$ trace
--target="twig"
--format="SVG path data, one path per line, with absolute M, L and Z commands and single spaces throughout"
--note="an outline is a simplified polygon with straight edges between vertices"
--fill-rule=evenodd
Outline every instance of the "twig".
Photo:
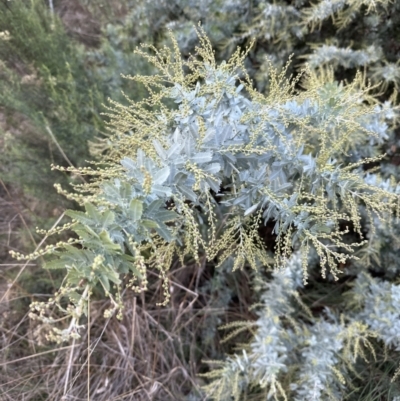
M 64 158 L 70 166 L 70 167 L 75 168 L 75 167 L 67 156 L 58 142 L 56 138 L 52 132 L 49 126 L 46 126 L 46 129 L 49 134 L 56 145 L 58 149 Z M 85 183 L 86 183 L 86 181 L 81 175 L 77 176 Z
M 72 361 L 73 353 L 75 345 L 75 339 L 74 337 L 70 353 L 69 358 L 67 369 L 65 376 L 64 389 L 63 396 L 66 396 L 68 388 L 68 384 L 69 380 L 70 372 L 72 365 Z

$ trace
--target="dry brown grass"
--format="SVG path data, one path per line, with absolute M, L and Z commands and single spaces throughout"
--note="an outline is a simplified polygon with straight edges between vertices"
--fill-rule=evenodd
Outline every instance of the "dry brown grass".
M 234 302 L 228 308 L 216 307 L 219 293 L 205 290 L 204 284 L 210 281 L 216 273 L 203 261 L 200 266 L 175 264 L 169 273 L 172 295 L 169 305 L 165 307 L 155 305 L 162 299 L 161 281 L 156 272 L 150 272 L 148 293 L 137 295 L 128 290 L 123 296 L 125 309 L 121 322 L 114 317 L 107 320 L 103 318 L 104 311 L 109 305 L 100 299 L 91 301 L 89 321 L 80 341 L 58 346 L 46 343 L 43 336 L 45 329 L 27 317 L 29 303 L 33 300 L 45 300 L 52 293 L 30 293 L 24 284 L 31 283 L 44 271 L 37 265 L 21 266 L 6 258 L 0 277 L 0 341 L 0 401 L 83 400 L 107 401 L 116 400 L 157 400 L 164 401 L 185 400 L 189 393 L 198 393 L 196 400 L 201 400 L 200 385 L 204 382 L 196 376 L 208 368 L 201 360 L 223 355 L 229 348 L 229 344 L 220 344 L 220 336 L 217 331 L 211 342 L 203 342 L 204 331 L 215 326 L 216 316 L 220 318 L 219 325 L 233 320 L 250 318 L 247 307 L 251 300 L 250 280 L 244 271 L 233 276 L 233 285 L 240 283 L 240 290 Z M 19 224 L 11 211 L 15 211 L 15 205 L 1 197 L 1 205 L 8 205 L 10 213 L 4 214 L 1 223 L 3 233 L 11 227 L 15 229 L 24 224 L 19 215 Z M 11 279 L 19 274 L 24 269 L 25 279 L 21 284 L 19 279 L 10 289 Z M 3 240 L 3 247 L 10 248 Z
M 95 47 L 99 45 L 101 40 L 101 26 L 99 22 L 85 6 L 78 0 L 63 0 L 56 4 L 56 8 L 55 10 L 60 17 L 64 24 L 66 31 L 80 42 L 90 47 Z

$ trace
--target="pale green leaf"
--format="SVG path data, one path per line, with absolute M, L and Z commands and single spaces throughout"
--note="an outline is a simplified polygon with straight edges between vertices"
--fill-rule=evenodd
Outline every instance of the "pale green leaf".
M 130 204 L 130 216 L 133 221 L 138 221 L 141 217 L 143 213 L 143 202 L 138 199 L 133 199 Z

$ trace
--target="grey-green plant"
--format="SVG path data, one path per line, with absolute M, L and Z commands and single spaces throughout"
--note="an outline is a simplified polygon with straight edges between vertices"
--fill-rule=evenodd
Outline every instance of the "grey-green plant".
M 326 307 L 322 316 L 316 318 L 302 301 L 298 290 L 303 287 L 302 279 L 301 256 L 295 252 L 284 269 L 274 273 L 272 281 L 262 284 L 259 318 L 254 322 L 237 322 L 221 327 L 225 329 L 235 329 L 232 334 L 236 334 L 242 327 L 253 328 L 255 333 L 250 343 L 245 346 L 241 353 L 236 353 L 222 361 L 208 361 L 212 365 L 220 366 L 203 376 L 213 379 L 204 389 L 209 398 L 217 400 L 241 400 L 255 388 L 259 387 L 258 399 L 328 400 L 343 400 L 353 387 L 348 374 L 356 372 L 355 362 L 367 364 L 372 362 L 375 355 L 375 349 L 371 341 L 378 339 L 388 349 L 398 351 L 398 343 L 399 339 L 396 328 L 399 323 L 396 304 L 398 285 L 383 282 L 373 278 L 364 272 L 359 275 L 346 295 L 345 315 Z M 311 266 L 315 264 L 316 258 L 313 254 L 309 261 Z M 371 355 L 372 361 L 368 359 L 367 354 Z
M 87 140 L 105 127 L 94 111 L 108 95 L 114 100 L 108 111 L 110 135 L 90 145 L 101 161 L 86 169 L 58 168 L 66 178 L 84 176 L 88 184 L 75 186 L 73 195 L 58 185 L 59 191 L 79 203 L 87 212 L 69 211 L 72 222 L 45 234 L 70 233 L 71 240 L 52 245 L 30 258 L 49 253 L 47 267 L 67 271 L 62 287 L 49 302 L 32 304 L 32 317 L 38 317 L 51 340 L 62 341 L 80 335 L 89 301 L 103 291 L 112 303 L 106 317 L 117 311 L 121 318 L 123 292 L 132 288 L 136 293 L 147 287 L 146 269 L 157 269 L 164 278 L 165 304 L 168 300 L 168 268 L 177 257 L 183 265 L 208 258 L 208 265 L 218 265 L 211 286 L 221 297 L 217 304 L 227 310 L 235 291 L 227 285 L 231 269 L 254 267 L 260 273 L 275 260 L 275 266 L 283 269 L 289 256 L 289 267 L 296 264 L 296 282 L 289 291 L 290 282 L 262 274 L 263 290 L 253 295 L 260 303 L 257 321 L 227 325 L 235 330 L 226 342 L 248 329 L 255 335 L 246 347 L 242 344 L 224 360 L 208 346 L 220 319 L 213 315 L 205 322 L 200 346 L 213 358 L 219 359 L 220 369 L 209 372 L 205 395 L 211 399 L 259 399 L 274 398 L 303 399 L 340 399 L 354 391 L 351 378 L 361 379 L 361 370 L 373 372 L 374 355 L 397 347 L 396 295 L 399 253 L 399 226 L 391 216 L 399 194 L 399 169 L 391 158 L 400 146 L 395 129 L 397 110 L 392 90 L 399 88 L 398 1 L 248 1 L 194 2 L 190 0 L 162 1 L 124 1 L 127 12 L 119 21 L 107 13 L 112 3 L 91 2 L 87 5 L 95 15 L 102 8 L 103 37 L 97 48 L 83 48 L 67 37 L 56 14 L 52 15 L 41 2 L 13 2 L 12 6 L 24 5 L 24 19 L 3 21 L 0 43 L 3 59 L 15 54 L 24 59 L 23 80 L 6 62 L 2 83 L 8 107 L 32 119 L 41 144 L 48 127 L 74 163 L 80 164 L 87 154 Z M 15 177 L 17 162 L 31 161 L 30 168 L 20 167 L 25 181 L 47 178 L 48 150 L 8 134 L 8 166 Z M 326 267 L 327 285 L 335 278 L 342 278 L 336 287 L 342 296 L 343 282 L 356 283 L 336 308 L 328 304 L 328 289 L 319 283 L 317 272 Z M 273 228 L 277 241 L 273 255 L 268 251 L 263 234 L 266 225 Z M 52 89 L 50 114 L 37 101 L 43 87 Z M 213 46 L 201 35 L 199 52 L 192 57 L 198 38 L 194 24 L 201 20 Z M 96 87 L 89 112 L 94 121 L 87 121 L 87 86 Z M 64 163 L 56 143 L 49 142 L 55 165 Z M 323 314 L 308 299 L 318 296 L 329 305 Z M 131 50 L 141 41 L 156 45 L 132 55 Z M 123 80 L 119 72 L 135 74 L 139 71 L 150 76 Z M 35 22 L 33 31 L 17 30 L 23 20 L 29 23 Z M 238 44 L 244 52 L 221 64 L 233 51 Z M 286 79 L 295 67 L 301 68 L 301 77 Z M 52 51 L 34 53 L 35 41 Z M 50 57 L 61 48 L 65 50 L 62 57 Z M 173 28 L 176 40 L 164 33 Z M 397 354 L 391 351 L 386 360 L 394 360 Z M 357 67 L 365 70 L 353 79 Z M 286 72 L 278 73 L 274 67 L 285 67 Z M 72 133 L 85 139 L 74 142 Z M 156 51 L 164 44 L 174 48 Z M 195 390 L 188 399 L 199 399 Z M 37 160 L 43 161 L 39 175 Z M 291 53 L 294 61 L 285 65 Z M 253 48 L 244 49 L 254 39 Z
M 323 0 L 308 8 L 304 8 L 302 23 L 308 25 L 312 31 L 330 19 L 337 31 L 335 37 L 325 38 L 325 44 L 321 40 L 310 47 L 312 51 L 304 58 L 310 63 L 316 67 L 327 64 L 339 66 L 348 69 L 363 67 L 368 69 L 368 75 L 375 82 L 383 82 L 382 90 L 386 91 L 389 87 L 398 90 L 400 73 L 398 62 L 399 50 L 396 44 L 398 36 L 398 28 L 397 17 L 399 6 L 398 1 L 381 0 L 377 1 L 339 1 Z
M 127 106 L 112 101 L 108 113 L 113 145 L 101 166 L 67 170 L 94 177 L 89 183 L 75 186 L 76 194 L 67 194 L 60 186 L 58 190 L 85 206 L 87 212 L 67 211 L 73 221 L 46 234 L 51 234 L 70 228 L 76 233 L 68 241 L 51 245 L 31 255 L 14 255 L 20 259 L 30 259 L 49 254 L 57 256 L 47 263 L 47 268 L 66 268 L 66 277 L 62 287 L 48 303 L 32 304 L 42 320 L 49 323 L 46 313 L 51 304 L 58 306 L 71 321 L 67 328 L 53 328 L 53 338 L 61 341 L 77 334 L 79 323 L 94 287 L 100 286 L 113 304 L 107 315 L 121 308 L 121 289 L 127 286 L 139 291 L 147 288 L 146 268 L 157 268 L 164 279 L 165 303 L 168 299 L 167 271 L 174 257 L 198 259 L 202 253 L 210 260 L 218 259 L 218 266 L 230 257 L 234 258 L 233 271 L 248 264 L 255 269 L 270 263 L 271 258 L 257 231 L 263 225 L 273 220 L 276 237 L 275 266 L 281 266 L 295 248 L 301 255 L 304 283 L 308 277 L 307 258 L 312 248 L 319 256 L 322 275 L 326 277 L 327 269 L 336 280 L 341 272 L 337 265 L 356 258 L 354 252 L 366 243 L 361 228 L 361 206 L 369 218 L 390 219 L 397 206 L 398 195 L 368 181 L 372 174 L 379 183 L 379 175 L 362 170 L 363 163 L 380 160 L 381 156 L 363 157 L 350 151 L 368 142 L 371 147 L 377 146 L 386 136 L 388 130 L 387 119 L 394 115 L 393 106 L 376 104 L 360 74 L 352 84 L 338 87 L 306 69 L 302 76 L 303 91 L 295 91 L 296 79 L 290 81 L 271 67 L 270 92 L 265 96 L 254 90 L 243 66 L 246 53 L 238 50 L 229 61 L 216 64 L 210 42 L 200 30 L 197 54 L 186 61 L 181 58 L 177 42 L 171 37 L 174 48 L 153 49 L 154 55 L 136 50 L 158 68 L 158 75 L 129 77 L 143 84 L 148 91 L 148 97 Z M 346 241 L 350 222 L 359 239 L 353 242 Z M 341 160 L 347 151 L 352 161 Z M 67 309 L 61 305 L 64 298 L 69 300 Z M 223 232 L 218 230 L 220 224 L 224 224 Z
M 154 43 L 168 43 L 167 27 L 174 28 L 180 48 L 187 58 L 197 42 L 194 24 L 201 20 L 213 44 L 217 47 L 216 58 L 220 60 L 229 56 L 237 43 L 242 46 L 252 38 L 256 38 L 256 44 L 251 52 L 251 63 L 246 59 L 246 66 L 258 89 L 266 88 L 270 61 L 277 67 L 283 67 L 291 54 L 295 55 L 295 66 L 302 56 L 314 69 L 324 64 L 347 70 L 368 66 L 368 77 L 375 82 L 383 81 L 387 89 L 398 88 L 399 74 L 397 66 L 398 50 L 393 41 L 397 34 L 397 2 L 378 1 L 367 4 L 363 1 L 321 1 L 313 5 L 303 1 L 286 2 L 252 1 L 221 1 L 201 4 L 186 0 L 170 2 L 125 2 L 126 13 L 121 24 L 103 15 L 104 25 L 99 48 L 87 49 L 73 41 L 67 36 L 57 15 L 50 12 L 42 2 L 27 3 L 19 1 L 2 3 L 2 31 L 0 43 L 0 55 L 5 64 L 2 72 L 4 76 L 1 103 L 5 108 L 11 125 L 17 125 L 16 120 L 23 116 L 28 119 L 23 131 L 29 131 L 28 138 L 14 134 L 12 130 L 4 134 L 3 153 L 4 176 L 8 182 L 15 182 L 17 176 L 24 189 L 38 195 L 50 192 L 49 182 L 63 179 L 64 183 L 69 179 L 68 175 L 46 174 L 48 163 L 68 165 L 59 147 L 74 165 L 83 165 L 89 156 L 88 140 L 93 152 L 101 152 L 105 147 L 91 141 L 97 134 L 104 131 L 103 121 L 97 116 L 102 104 L 108 96 L 122 102 L 120 73 L 132 65 L 136 72 L 142 73 L 145 68 L 140 58 L 130 55 L 131 50 L 142 41 Z M 86 6 L 97 16 L 101 8 L 111 13 L 108 5 L 95 3 Z M 124 83 L 124 92 L 134 98 L 138 88 Z M 353 27 L 355 15 L 360 16 L 358 27 Z M 324 30 L 315 29 L 323 23 Z M 44 184 L 47 190 L 40 190 Z M 351 35 L 353 42 L 347 40 Z M 330 27 L 330 18 L 334 25 Z M 62 49 L 62 55 L 56 55 Z

